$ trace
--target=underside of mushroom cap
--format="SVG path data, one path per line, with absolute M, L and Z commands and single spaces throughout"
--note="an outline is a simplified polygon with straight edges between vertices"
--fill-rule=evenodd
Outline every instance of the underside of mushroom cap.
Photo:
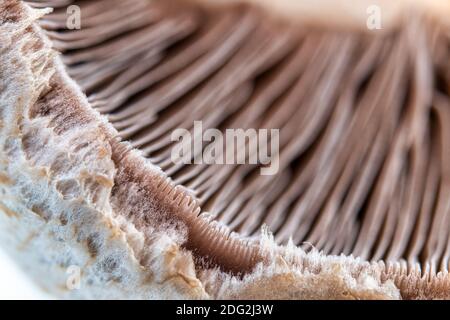
M 433 70 L 441 65 L 444 55 L 435 38 L 444 37 L 429 20 L 418 18 L 381 37 L 350 33 L 312 30 L 309 34 L 252 6 L 225 6 L 219 10 L 191 4 L 176 10 L 158 1 L 136 1 L 129 14 L 134 20 L 105 7 L 105 1 L 94 1 L 86 7 L 91 30 L 81 33 L 60 32 L 63 21 L 58 10 L 36 22 L 48 10 L 37 11 L 20 2 L 9 0 L 0 5 L 1 77 L 1 212 L 2 237 L 12 252 L 37 275 L 52 273 L 53 281 L 40 281 L 44 287 L 63 296 L 93 297 L 178 298 L 449 298 L 449 278 L 445 243 L 449 231 L 433 232 L 433 225 L 448 225 L 446 205 L 447 91 L 437 92 Z M 171 132 L 173 119 L 188 120 L 194 106 L 193 120 L 202 115 L 214 125 L 279 126 L 286 132 L 281 175 L 269 178 L 252 177 L 252 168 L 175 168 L 168 164 L 161 132 Z M 65 286 L 65 267 L 79 265 L 84 274 L 82 290 L 69 292 Z M 337 182 L 325 184 L 312 178 L 327 166 L 315 168 L 334 153 L 349 158 L 336 158 L 326 177 Z M 351 227 L 339 231 L 350 236 L 348 240 L 330 232 L 329 219 L 338 203 L 343 206 L 336 224 Z M 404 221 L 390 231 L 380 218 L 407 219 L 414 215 L 417 223 L 404 230 Z M 107 30 L 95 24 L 99 7 L 107 18 L 117 22 Z M 336 133 L 350 137 L 342 149 L 334 149 Z M 322 252 L 296 247 L 306 241 L 304 232 Z M 427 207 L 427 202 L 435 202 L 433 222 L 427 221 Z M 439 190 L 439 196 L 427 201 L 424 189 Z M 204 30 L 201 25 L 210 14 L 213 18 Z M 310 215 L 310 219 L 296 219 L 302 211 Z M 265 222 L 274 234 L 260 231 Z M 413 198 L 422 193 L 425 197 L 417 205 Z M 288 220 L 273 229 L 284 214 Z M 66 1 L 48 4 L 65 8 Z M 329 186 L 331 195 L 320 200 Z M 122 15 L 130 27 L 120 25 Z M 381 239 L 372 228 L 379 225 Z M 131 46 L 122 52 L 120 42 Z M 296 208 L 296 204 L 309 203 L 306 208 Z M 363 226 L 352 227 L 352 218 Z M 394 245 L 383 242 L 383 233 Z M 314 204 L 330 203 L 325 209 Z M 257 23 L 263 19 L 268 22 L 264 27 Z M 351 131 L 344 133 L 347 120 Z M 220 115 L 212 112 L 221 105 Z M 51 47 L 63 53 L 59 57 Z

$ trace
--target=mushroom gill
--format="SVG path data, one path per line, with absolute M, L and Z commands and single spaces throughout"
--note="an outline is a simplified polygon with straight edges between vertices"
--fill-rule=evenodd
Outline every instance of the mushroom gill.
M 440 21 L 420 12 L 402 16 L 389 28 L 372 31 L 304 23 L 272 13 L 264 7 L 240 1 L 214 5 L 207 1 L 85 0 L 49 0 L 28 2 L 33 7 L 53 7 L 55 11 L 39 19 L 39 24 L 59 52 L 68 74 L 87 96 L 90 105 L 104 116 L 119 135 L 107 134 L 116 168 L 111 194 L 113 210 L 134 224 L 138 230 L 165 228 L 169 224 L 187 235 L 182 247 L 193 253 L 197 271 L 213 268 L 242 277 L 252 272 L 258 264 L 269 260 L 270 250 L 260 245 L 261 227 L 267 226 L 279 247 L 296 245 L 306 252 L 317 250 L 328 256 L 344 255 L 371 262 L 382 274 L 382 281 L 393 280 L 403 298 L 449 297 L 450 209 L 450 126 L 449 29 Z M 170 136 L 175 129 L 182 128 L 194 133 L 194 121 L 202 121 L 204 128 L 231 129 L 279 129 L 279 172 L 273 175 L 260 175 L 261 164 L 176 164 L 170 158 L 175 143 Z M 63 79 L 55 78 L 50 81 L 51 90 L 42 95 L 30 111 L 31 119 L 52 116 L 52 130 L 62 132 L 84 120 L 75 106 L 70 114 L 52 102 L 65 88 Z M 81 10 L 81 30 L 68 30 L 66 8 L 76 4 Z M 236 147 L 248 149 L 247 158 L 258 151 L 244 138 Z M 162 170 L 165 174 L 148 173 L 145 159 Z M 219 141 L 211 141 L 191 155 L 193 159 Z M 314 273 L 318 269 L 300 260 L 295 262 Z M 68 194 L 72 190 L 70 184 L 61 186 Z M 141 158 L 129 152 L 134 149 L 140 150 Z M 149 208 L 159 214 L 142 215 Z

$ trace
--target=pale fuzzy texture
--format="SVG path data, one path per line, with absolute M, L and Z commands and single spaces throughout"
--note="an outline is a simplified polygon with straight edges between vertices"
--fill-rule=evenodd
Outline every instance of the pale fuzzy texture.
M 126 181 L 126 165 L 133 166 L 148 177 L 150 182 L 165 178 L 171 197 L 178 192 L 160 169 L 145 160 L 134 150 L 127 152 L 127 163 L 113 159 L 118 146 L 127 149 L 127 145 L 115 141 L 116 131 L 96 112 L 90 108 L 85 98 L 75 83 L 68 78 L 59 59 L 50 48 L 51 44 L 33 22 L 46 11 L 32 10 L 16 1 L 8 0 L 2 10 L 9 10 L 10 16 L 0 16 L 0 65 L 2 72 L 0 96 L 0 145 L 3 149 L 0 155 L 0 242 L 42 287 L 56 296 L 66 298 L 183 299 L 233 298 L 358 299 L 401 299 L 400 291 L 379 265 L 348 257 L 324 256 L 314 251 L 307 253 L 293 246 L 278 247 L 266 231 L 261 237 L 260 250 L 267 259 L 242 278 L 232 276 L 217 270 L 203 270 L 195 268 L 192 254 L 181 246 L 185 240 L 183 226 L 168 224 L 148 226 L 140 225 L 141 219 L 149 213 L 152 219 L 169 213 L 164 211 L 174 199 L 163 199 L 160 204 L 156 194 L 142 195 L 138 187 Z M 81 111 L 65 119 L 56 119 L 44 114 L 34 118 L 31 112 L 38 98 L 44 96 L 41 107 L 51 105 L 67 115 L 72 109 Z M 66 284 L 68 277 L 67 268 L 72 265 L 80 266 L 82 271 L 80 290 L 68 290 Z M 117 195 L 127 195 L 126 201 L 111 194 L 114 187 L 118 189 Z M 140 200 L 146 198 L 145 203 L 132 203 L 133 199 Z M 122 185 L 114 184 L 122 179 L 126 182 Z M 48 90 L 57 84 L 61 86 L 57 89 Z

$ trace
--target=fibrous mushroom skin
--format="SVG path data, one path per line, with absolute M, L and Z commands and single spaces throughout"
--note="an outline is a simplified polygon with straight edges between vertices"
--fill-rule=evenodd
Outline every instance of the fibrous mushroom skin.
M 20 1 L 7 0 L 0 5 L 1 68 L 1 213 L 2 242 L 51 292 L 64 297 L 97 298 L 351 298 L 449 298 L 447 247 L 448 229 L 446 186 L 448 142 L 448 91 L 445 64 L 447 37 L 440 25 L 419 16 L 379 36 L 352 31 L 302 28 L 256 7 L 239 4 L 215 8 L 192 3 L 131 0 L 126 7 L 101 1 L 79 2 L 84 15 L 82 30 L 64 31 L 66 1 L 44 4 L 62 8 L 36 22 L 46 11 L 36 11 Z M 170 131 L 179 126 L 189 128 L 198 118 L 216 128 L 281 128 L 280 173 L 272 177 L 257 176 L 258 166 L 177 166 L 169 161 Z M 80 266 L 82 273 L 80 290 L 67 290 L 67 266 Z M 296 246 L 308 241 L 317 248 L 309 251 Z M 264 223 L 275 235 L 259 230 Z M 63 53 L 58 57 L 51 47 Z M 41 28 L 48 30 L 49 40 Z

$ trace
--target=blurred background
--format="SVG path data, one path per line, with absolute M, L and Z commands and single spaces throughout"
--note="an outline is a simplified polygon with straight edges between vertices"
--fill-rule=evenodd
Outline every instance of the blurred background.
M 29 279 L 24 271 L 21 270 L 15 262 L 11 260 L 7 253 L 0 249 L 0 300 L 23 299 L 27 300 L 34 299 L 51 299 L 51 297 L 46 294 Z

